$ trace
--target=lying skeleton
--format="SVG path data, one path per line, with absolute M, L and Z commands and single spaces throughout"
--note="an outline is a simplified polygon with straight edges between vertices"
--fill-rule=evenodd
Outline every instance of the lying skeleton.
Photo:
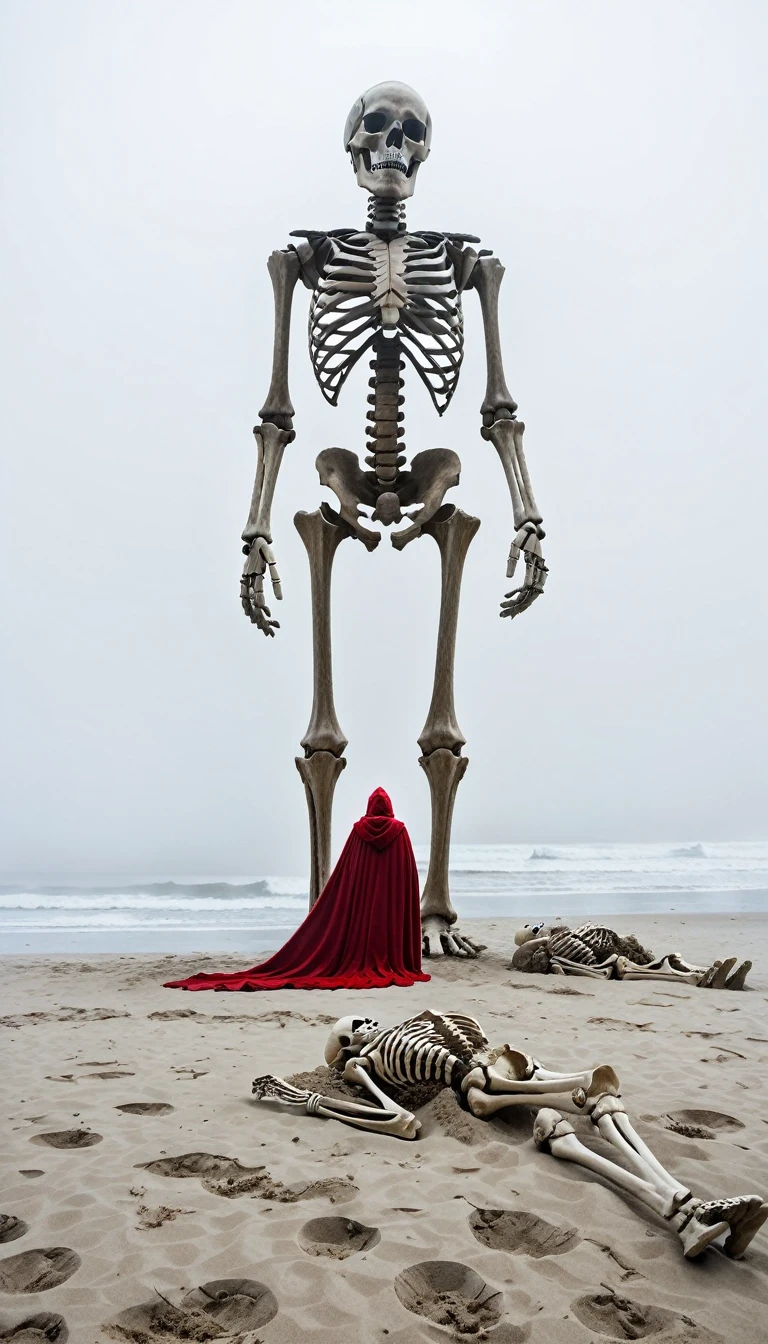
M 624 979 L 677 981 L 707 988 L 742 990 L 752 963 L 749 959 L 741 963 L 735 971 L 737 957 L 714 961 L 710 966 L 693 966 L 675 952 L 656 959 L 633 935 L 621 935 L 606 927 L 586 923 L 572 930 L 563 925 L 546 927 L 542 924 L 526 925 L 515 934 L 516 950 L 512 957 L 511 968 L 522 971 Z
M 768 1206 L 758 1194 L 704 1201 L 695 1196 L 663 1167 L 633 1128 L 620 1099 L 618 1076 L 606 1064 L 582 1072 L 558 1073 L 543 1068 L 535 1059 L 506 1045 L 489 1055 L 488 1041 L 478 1023 L 469 1016 L 425 1011 L 401 1024 L 382 1029 L 372 1018 L 346 1017 L 336 1022 L 325 1047 L 326 1064 L 341 1072 L 345 1082 L 369 1092 L 374 1104 L 328 1097 L 301 1090 L 270 1074 L 253 1080 L 253 1092 L 259 1101 L 282 1103 L 315 1116 L 333 1118 L 359 1128 L 414 1140 L 422 1127 L 416 1117 L 383 1090 L 426 1082 L 451 1087 L 471 1114 L 484 1119 L 511 1106 L 535 1107 L 534 1142 L 556 1157 L 574 1162 L 636 1198 L 678 1233 L 686 1258 L 695 1258 L 714 1242 L 730 1257 L 740 1257 L 768 1216 Z M 583 1146 L 562 1111 L 586 1115 L 628 1166 L 629 1170 Z

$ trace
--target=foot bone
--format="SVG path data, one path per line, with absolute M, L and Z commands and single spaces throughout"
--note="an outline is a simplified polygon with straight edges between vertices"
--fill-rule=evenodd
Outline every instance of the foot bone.
M 458 928 L 439 916 L 429 916 L 422 922 L 422 935 L 423 955 L 427 957 L 443 955 L 474 958 L 485 949 L 485 945 L 477 943 L 462 934 Z

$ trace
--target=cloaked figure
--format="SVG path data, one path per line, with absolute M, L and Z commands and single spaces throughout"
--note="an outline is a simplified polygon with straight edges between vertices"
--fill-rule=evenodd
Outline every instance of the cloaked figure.
M 406 986 L 431 979 L 420 970 L 422 948 L 418 877 L 411 842 L 404 824 L 395 818 L 388 794 L 379 787 L 369 797 L 366 814 L 356 822 L 328 882 L 300 927 L 274 956 L 256 967 L 231 974 L 201 974 L 169 983 L 165 987 L 193 990 L 250 991 L 286 988 L 309 989 L 361 989 Z

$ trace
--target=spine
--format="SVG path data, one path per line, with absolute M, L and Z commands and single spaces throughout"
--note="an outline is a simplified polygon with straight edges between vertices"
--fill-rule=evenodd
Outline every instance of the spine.
M 373 375 L 369 382 L 372 392 L 366 400 L 374 408 L 367 413 L 368 455 L 365 462 L 373 469 L 378 484 L 385 489 L 391 489 L 406 459 L 399 455 L 405 446 L 400 440 L 405 431 L 402 425 L 404 414 L 401 408 L 405 400 L 400 391 L 404 384 L 401 374 L 405 366 L 401 358 L 400 336 L 387 338 L 380 331 L 373 345 L 374 357 L 370 364 Z

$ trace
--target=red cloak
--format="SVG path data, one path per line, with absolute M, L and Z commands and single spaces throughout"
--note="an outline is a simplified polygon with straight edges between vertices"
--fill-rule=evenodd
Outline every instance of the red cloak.
M 286 988 L 319 989 L 360 989 L 405 986 L 431 979 L 421 971 L 421 930 L 417 868 L 405 824 L 394 818 L 391 801 L 385 791 L 378 787 L 369 798 L 366 815 L 356 822 L 326 886 L 301 925 L 275 956 L 248 970 L 230 974 L 201 974 L 166 984 L 170 989 L 247 991 Z

